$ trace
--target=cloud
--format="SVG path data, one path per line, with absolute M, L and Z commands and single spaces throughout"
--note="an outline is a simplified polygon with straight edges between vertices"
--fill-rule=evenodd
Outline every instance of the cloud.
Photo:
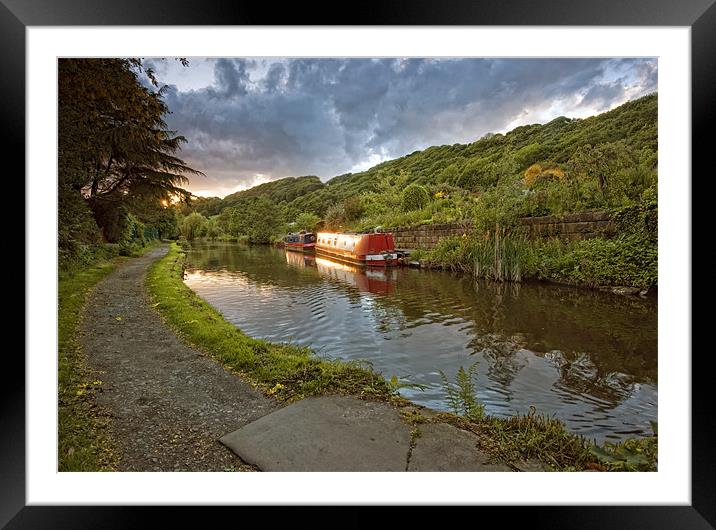
M 373 161 L 400 156 L 432 145 L 471 142 L 491 131 L 504 131 L 520 124 L 547 121 L 561 114 L 581 117 L 603 111 L 657 89 L 657 60 L 653 59 L 330 59 L 200 59 L 202 81 L 191 83 L 191 66 L 178 74 L 179 64 L 167 60 L 157 74 L 176 81 L 167 92 L 167 103 L 172 113 L 167 119 L 169 126 L 190 139 L 181 156 L 208 176 L 193 180 L 189 189 L 223 194 L 258 181 L 298 175 L 316 174 L 324 180 L 355 168 L 364 168 Z M 213 81 L 207 86 L 206 65 L 213 64 Z

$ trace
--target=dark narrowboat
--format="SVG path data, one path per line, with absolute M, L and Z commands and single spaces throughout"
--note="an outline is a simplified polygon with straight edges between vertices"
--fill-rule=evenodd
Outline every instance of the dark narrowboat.
M 284 248 L 288 250 L 304 252 L 310 252 L 314 251 L 316 240 L 316 233 L 302 231 L 295 233 L 290 233 L 284 237 Z

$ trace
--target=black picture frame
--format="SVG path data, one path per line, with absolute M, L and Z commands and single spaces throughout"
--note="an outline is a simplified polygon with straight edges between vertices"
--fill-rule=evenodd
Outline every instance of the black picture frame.
M 525 2 L 517 0 L 432 2 L 425 0 L 356 3 L 352 10 L 342 10 L 337 3 L 288 4 L 278 7 L 267 3 L 180 0 L 15 0 L 0 0 L 0 54 L 2 58 L 1 109 L 6 155 L 15 158 L 17 171 L 25 171 L 25 30 L 27 26 L 126 25 L 344 25 L 379 25 L 682 26 L 691 27 L 692 91 L 692 167 L 705 167 L 709 127 L 716 116 L 716 97 L 712 96 L 716 85 L 716 0 L 634 0 L 627 2 L 616 0 L 544 0 Z M 692 503 L 688 506 L 581 506 L 483 507 L 480 517 L 509 510 L 510 517 L 529 517 L 530 527 L 575 528 L 712 528 L 716 523 L 716 466 L 714 456 L 714 420 L 710 411 L 708 349 L 698 355 L 686 352 L 673 352 L 692 358 Z M 3 378 L 0 429 L 0 526 L 11 528 L 107 528 L 148 525 L 150 515 L 162 516 L 162 527 L 186 520 L 188 508 L 25 506 L 25 393 L 24 362 L 16 355 L 14 367 L 4 363 L 3 371 L 14 376 Z M 347 508 L 341 526 L 366 526 L 383 517 L 375 508 Z M 297 507 L 272 512 L 276 524 L 294 519 Z M 235 517 L 234 510 L 218 509 L 218 513 Z M 411 511 L 421 517 L 421 507 Z

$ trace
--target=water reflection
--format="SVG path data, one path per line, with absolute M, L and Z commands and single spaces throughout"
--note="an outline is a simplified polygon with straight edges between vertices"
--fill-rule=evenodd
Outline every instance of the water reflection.
M 338 281 L 355 288 L 362 292 L 380 294 L 387 294 L 393 291 L 397 277 L 395 269 L 373 269 L 337 262 L 310 254 L 293 252 L 288 251 L 286 255 L 286 261 L 290 266 L 304 268 L 312 267 L 317 269 L 320 275 L 327 279 Z
M 478 361 L 478 393 L 490 413 L 504 415 L 528 411 L 530 405 L 564 419 L 573 430 L 598 439 L 621 437 L 630 433 L 650 433 L 649 420 L 656 420 L 657 388 L 657 338 L 656 299 L 626 298 L 606 293 L 537 284 L 504 284 L 477 282 L 467 276 L 435 271 L 420 271 L 406 268 L 364 269 L 304 254 L 265 247 L 245 247 L 233 244 L 197 245 L 190 253 L 187 283 L 246 333 L 278 341 L 292 341 L 313 346 L 319 353 L 332 357 L 366 359 L 387 376 L 397 375 L 428 386 L 425 392 L 405 390 L 406 397 L 435 408 L 446 408 L 438 369 L 453 377 L 459 367 Z

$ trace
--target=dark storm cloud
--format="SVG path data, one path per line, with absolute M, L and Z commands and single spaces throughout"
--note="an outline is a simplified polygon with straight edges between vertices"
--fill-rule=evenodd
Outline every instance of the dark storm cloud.
M 316 174 L 326 179 L 372 161 L 400 156 L 431 145 L 473 141 L 487 132 L 500 131 L 525 123 L 545 122 L 561 114 L 579 116 L 597 113 L 656 89 L 656 59 L 307 59 L 273 60 L 216 59 L 213 78 L 201 89 L 185 90 L 179 82 L 168 90 L 169 124 L 190 140 L 181 155 L 210 177 L 192 182 L 191 190 L 212 190 L 221 195 L 258 181 L 293 175 Z

